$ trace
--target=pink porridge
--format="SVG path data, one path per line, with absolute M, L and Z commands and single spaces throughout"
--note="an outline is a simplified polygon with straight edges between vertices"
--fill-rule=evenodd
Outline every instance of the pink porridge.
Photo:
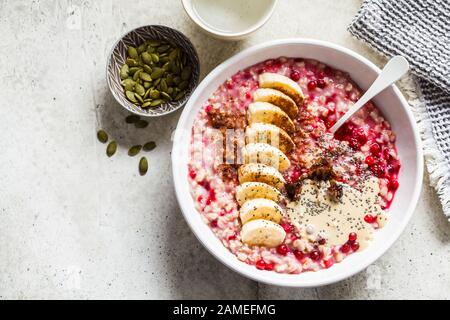
M 298 83 L 305 97 L 294 120 L 295 130 L 290 134 L 295 146 L 291 152 L 285 152 L 290 161 L 290 168 L 283 172 L 287 187 L 282 191 L 284 199 L 280 204 L 284 209 L 292 199 L 292 193 L 302 179 L 330 174 L 329 167 L 334 180 L 364 192 L 363 185 L 369 179 L 375 179 L 379 186 L 376 202 L 383 211 L 387 212 L 399 185 L 397 178 L 400 166 L 395 144 L 395 135 L 388 123 L 374 104 L 369 102 L 359 111 L 333 136 L 328 130 L 360 96 L 361 92 L 346 73 L 331 68 L 317 61 L 297 58 L 286 58 L 282 57 L 260 63 L 238 72 L 224 83 L 213 93 L 197 115 L 192 132 L 189 172 L 189 181 L 194 202 L 203 219 L 221 241 L 238 259 L 259 269 L 294 274 L 328 268 L 361 248 L 356 230 L 345 235 L 347 241 L 332 245 L 324 238 L 309 239 L 291 219 L 289 215 L 284 215 L 280 224 L 286 233 L 285 241 L 276 247 L 250 246 L 241 240 L 241 223 L 239 213 L 240 206 L 235 198 L 236 188 L 239 184 L 237 171 L 241 163 L 239 149 L 245 145 L 246 111 L 258 86 L 258 76 L 263 73 L 277 73 L 288 77 Z M 375 230 L 382 226 L 381 217 L 364 211 L 363 221 Z

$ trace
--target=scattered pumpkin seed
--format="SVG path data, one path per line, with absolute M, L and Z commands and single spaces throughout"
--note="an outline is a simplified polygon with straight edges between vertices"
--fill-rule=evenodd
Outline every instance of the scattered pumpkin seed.
M 141 104 L 145 103 L 144 102 L 143 99 L 140 94 L 136 93 L 134 93 L 136 100 Z
M 152 62 L 151 54 L 150 54 L 147 52 L 143 52 L 141 55 L 141 57 L 144 63 L 147 64 L 151 64 Z
M 177 86 L 182 90 L 183 90 L 187 88 L 189 83 L 187 81 L 183 81 Z
M 136 122 L 135 125 L 136 128 L 145 128 L 147 127 L 149 123 L 145 120 L 140 120 Z
M 181 78 L 184 80 L 188 80 L 191 76 L 191 68 L 188 66 L 184 68 L 181 73 Z
M 160 87 L 162 91 L 167 92 L 168 88 L 167 83 L 165 79 L 161 79 L 160 83 Z
M 153 70 L 152 69 L 149 65 L 145 64 L 143 67 L 144 71 L 149 74 L 151 74 Z
M 161 43 L 160 41 L 156 40 L 149 40 L 148 42 L 149 46 L 154 47 L 156 47 L 160 45 Z
M 159 55 L 155 53 L 151 53 L 150 56 L 151 54 L 151 58 L 154 63 L 158 63 L 160 59 L 159 60 Z
M 163 45 L 157 48 L 157 50 L 158 53 L 163 53 L 167 51 L 169 48 L 170 50 L 170 45 Z
M 126 64 L 125 64 L 121 67 L 120 72 L 120 78 L 123 80 L 128 78 L 129 74 L 129 66 Z
M 141 151 L 142 147 L 142 145 L 134 145 L 136 146 L 132 146 L 128 151 L 128 155 L 132 157 L 136 155 Z
M 146 158 L 147 157 L 142 157 L 139 162 L 139 172 L 141 176 L 145 175 L 147 173 L 148 169 L 148 162 Z
M 147 152 L 151 151 L 156 148 L 156 143 L 153 141 L 148 141 L 150 142 L 145 143 L 143 147 L 143 150 Z
M 117 149 L 117 145 L 116 141 L 113 141 L 109 143 L 106 149 L 106 153 L 108 157 L 110 157 L 114 155 Z
M 185 91 L 183 91 L 179 92 L 175 97 L 174 100 L 177 101 L 184 97 Z
M 142 68 L 139 67 L 133 67 L 129 68 L 129 74 L 131 75 L 135 75 L 133 74 Z
M 143 100 L 145 101 L 141 106 L 142 108 L 146 108 L 151 106 L 151 101 L 147 101 Z
M 129 58 L 126 59 L 126 64 L 130 67 L 134 67 L 138 66 L 138 62 L 135 59 Z
M 107 133 L 103 130 L 99 130 L 97 133 L 97 136 L 98 140 L 102 143 L 106 143 L 108 141 L 108 137 Z
M 126 123 L 131 124 L 138 122 L 140 119 L 141 118 L 137 115 L 130 115 L 125 118 Z
M 158 79 L 163 75 L 164 71 L 164 69 L 160 68 L 154 68 L 152 73 L 151 74 L 151 78 L 154 79 Z

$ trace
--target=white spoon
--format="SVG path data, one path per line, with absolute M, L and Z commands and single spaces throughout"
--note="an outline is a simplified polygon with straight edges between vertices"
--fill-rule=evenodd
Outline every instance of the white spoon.
M 382 71 L 370 87 L 364 94 L 342 117 L 331 127 L 330 131 L 334 134 L 351 116 L 375 96 L 382 91 L 391 85 L 403 76 L 409 69 L 409 63 L 404 57 L 400 56 L 396 56 L 391 58 L 385 66 Z

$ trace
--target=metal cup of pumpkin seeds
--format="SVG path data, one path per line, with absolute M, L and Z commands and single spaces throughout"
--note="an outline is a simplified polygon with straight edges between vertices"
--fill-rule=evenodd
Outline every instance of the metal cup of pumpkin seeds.
M 189 39 L 178 31 L 168 27 L 157 25 L 139 27 L 127 33 L 114 45 L 107 64 L 107 81 L 111 92 L 118 103 L 131 112 L 142 116 L 153 117 L 168 114 L 182 107 L 186 102 L 197 85 L 199 80 L 199 61 L 197 53 Z

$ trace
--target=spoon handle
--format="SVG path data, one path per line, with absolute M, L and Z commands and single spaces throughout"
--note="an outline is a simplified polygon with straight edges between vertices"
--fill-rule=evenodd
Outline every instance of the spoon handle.
M 382 71 L 370 87 L 364 94 L 342 117 L 331 127 L 330 131 L 334 134 L 351 116 L 375 96 L 382 91 L 391 85 L 403 76 L 409 69 L 409 65 L 407 61 L 404 57 L 400 56 L 396 56 L 391 59 L 388 62 L 385 66 Z

